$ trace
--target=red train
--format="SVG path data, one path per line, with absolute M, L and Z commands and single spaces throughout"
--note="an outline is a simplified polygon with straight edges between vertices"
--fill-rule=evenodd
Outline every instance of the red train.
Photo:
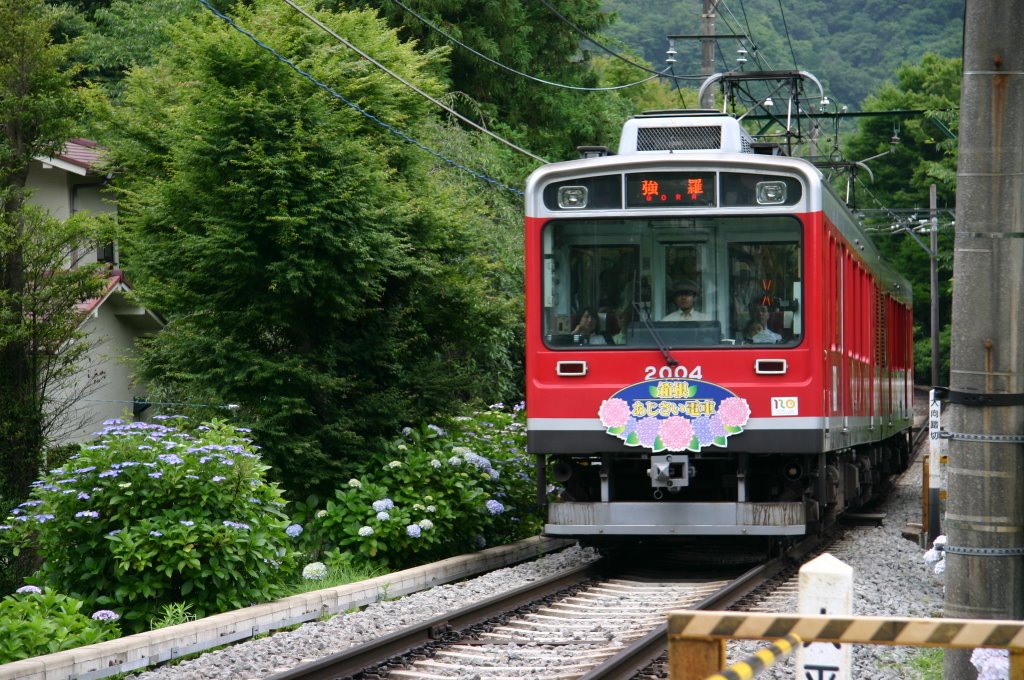
M 546 165 L 530 175 L 526 191 L 526 318 L 528 446 L 561 487 L 559 499 L 549 504 L 546 534 L 587 538 L 707 535 L 794 536 L 809 532 L 871 499 L 885 477 L 907 466 L 913 409 L 911 285 L 882 260 L 853 215 L 811 163 L 758 146 L 733 117 L 710 111 L 668 111 L 642 114 L 626 122 L 617 154 L 585 147 L 583 159 Z

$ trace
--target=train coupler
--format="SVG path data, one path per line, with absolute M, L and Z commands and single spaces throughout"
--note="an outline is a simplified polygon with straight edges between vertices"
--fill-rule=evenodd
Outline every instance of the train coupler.
M 677 491 L 688 485 L 691 472 L 688 455 L 678 455 L 669 454 L 665 455 L 650 455 L 650 468 L 648 472 L 651 479 L 652 487 L 656 489 L 667 489 L 671 491 Z

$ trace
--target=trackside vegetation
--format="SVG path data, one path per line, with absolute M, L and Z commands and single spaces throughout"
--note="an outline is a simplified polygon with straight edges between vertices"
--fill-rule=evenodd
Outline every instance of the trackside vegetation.
M 33 484 L 31 496 L 0 523 L 0 542 L 37 555 L 40 567 L 1 606 L 33 633 L 10 637 L 0 656 L 0 663 L 158 627 L 166 622 L 219 613 L 331 583 L 330 575 L 344 572 L 354 576 L 407 567 L 537 534 L 541 522 L 529 474 L 533 462 L 526 456 L 522 408 L 497 404 L 475 415 L 405 431 L 366 456 L 360 472 L 323 501 L 315 497 L 289 505 L 277 484 L 267 480 L 267 467 L 249 430 L 219 420 L 192 424 L 183 416 L 166 416 L 152 423 L 108 421 L 93 440 Z

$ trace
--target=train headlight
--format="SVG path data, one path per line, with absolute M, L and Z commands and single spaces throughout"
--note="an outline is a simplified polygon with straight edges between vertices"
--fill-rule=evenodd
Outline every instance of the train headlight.
M 588 190 L 586 186 L 564 186 L 559 187 L 557 197 L 559 207 L 563 209 L 580 209 L 587 207 L 588 194 Z
M 780 181 L 763 181 L 756 184 L 756 199 L 758 204 L 763 205 L 780 205 L 785 203 L 787 192 L 785 183 Z

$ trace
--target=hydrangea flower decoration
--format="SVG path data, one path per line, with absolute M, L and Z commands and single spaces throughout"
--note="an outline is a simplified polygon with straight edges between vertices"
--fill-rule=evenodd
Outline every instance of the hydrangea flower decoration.
M 719 385 L 701 380 L 680 378 L 672 379 L 648 380 L 628 386 L 603 401 L 598 411 L 598 416 L 607 433 L 623 441 L 625 445 L 647 448 L 653 452 L 668 451 L 698 451 L 709 446 L 726 447 L 728 438 L 742 432 L 751 414 L 748 402 Z

